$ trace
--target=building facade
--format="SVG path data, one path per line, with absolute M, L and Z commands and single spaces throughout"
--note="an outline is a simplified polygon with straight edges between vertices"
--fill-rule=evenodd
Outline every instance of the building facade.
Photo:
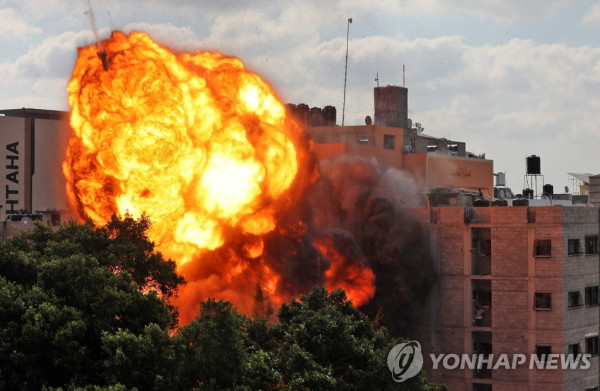
M 37 211 L 68 211 L 68 206 L 66 196 L 66 184 L 62 169 L 62 163 L 71 132 L 68 120 L 68 112 L 24 108 L 11 110 L 0 110 L 0 147 L 3 151 L 2 156 L 3 162 L 0 166 L 0 185 L 2 197 L 0 203 L 0 221 L 5 221 L 9 215 L 33 213 Z
M 351 155 L 376 158 L 382 165 L 407 171 L 427 196 L 422 207 L 411 209 L 412 213 L 429 228 L 431 248 L 439 278 L 431 293 L 412 337 L 422 344 L 428 378 L 447 385 L 450 390 L 469 391 L 562 390 L 597 391 L 600 384 L 599 344 L 600 322 L 600 256 L 599 252 L 600 218 L 600 197 L 590 191 L 590 203 L 553 197 L 542 200 L 493 200 L 493 161 L 467 152 L 465 143 L 424 135 L 420 126 L 413 127 L 407 117 L 407 90 L 389 86 L 375 92 L 375 125 L 368 119 L 364 126 L 309 126 L 307 131 L 315 140 L 315 150 L 320 159 Z M 466 365 L 451 369 L 440 366 L 434 370 L 430 355 L 482 355 L 485 359 L 524 356 L 528 361 L 518 366 L 491 368 L 470 368 Z M 554 358 L 580 360 L 583 354 L 589 354 L 589 367 L 583 364 L 565 369 L 553 362 Z M 477 195 L 487 198 L 477 204 Z
M 600 314 L 599 297 L 600 273 L 600 255 L 598 251 L 600 208 L 556 205 L 544 207 L 515 206 L 497 207 L 440 207 L 418 208 L 413 211 L 430 229 L 432 251 L 436 254 L 439 283 L 433 290 L 422 320 L 422 331 L 418 336 L 425 354 L 492 355 L 497 359 L 503 354 L 512 359 L 516 355 L 524 355 L 528 361 L 513 368 L 487 369 L 485 362 L 482 369 L 432 369 L 432 361 L 424 366 L 431 380 L 445 384 L 452 390 L 524 390 L 596 390 L 600 382 L 599 350 Z M 544 364 L 550 362 L 548 354 L 561 354 L 576 359 L 579 354 L 591 354 L 589 369 L 563 369 Z M 530 368 L 532 356 L 539 357 L 543 370 L 538 363 Z

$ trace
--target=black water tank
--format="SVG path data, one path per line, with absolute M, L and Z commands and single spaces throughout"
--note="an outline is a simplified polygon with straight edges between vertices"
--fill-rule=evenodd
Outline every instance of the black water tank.
M 508 201 L 504 199 L 494 199 L 496 200 L 492 201 L 492 206 L 508 206 Z
M 552 196 L 553 194 L 553 185 L 549 184 L 545 184 L 543 187 L 543 193 Z
M 526 188 L 528 189 L 523 189 L 523 197 L 527 199 L 533 199 L 534 193 L 532 189 Z
M 324 124 L 324 119 L 322 109 L 318 107 L 314 107 L 309 110 L 308 121 L 308 126 L 323 126 Z
M 527 206 L 529 205 L 529 201 L 528 199 L 520 198 L 518 199 L 514 199 L 512 203 L 513 206 Z
M 537 175 L 541 174 L 540 163 L 540 157 L 535 155 L 531 155 L 526 158 L 527 172 L 528 175 Z
M 328 105 L 330 106 L 325 106 L 322 111 L 324 120 L 324 125 L 327 126 L 335 126 L 336 124 L 336 108 L 333 106 Z
M 473 201 L 473 206 L 476 207 L 488 207 L 490 206 L 490 202 L 482 198 L 478 198 Z

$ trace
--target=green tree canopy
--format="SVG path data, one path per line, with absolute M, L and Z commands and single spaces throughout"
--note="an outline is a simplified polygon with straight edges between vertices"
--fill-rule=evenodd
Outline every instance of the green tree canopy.
M 103 368 L 107 355 L 104 341 L 108 335 L 118 336 L 125 332 L 142 335 L 150 324 L 166 331 L 177 325 L 177 314 L 174 308 L 166 304 L 165 299 L 171 296 L 183 279 L 175 273 L 175 262 L 164 260 L 145 235 L 150 222 L 144 217 L 137 220 L 127 216 L 122 219 L 113 218 L 106 226 L 96 229 L 89 223 L 82 225 L 70 223 L 55 231 L 43 224 L 37 224 L 33 230 L 7 241 L 0 246 L 0 389 L 27 389 L 38 390 L 43 386 L 104 384 L 107 376 Z
M 138 219 L 114 217 L 105 227 L 95 228 L 89 223 L 82 225 L 71 223 L 54 230 L 38 223 L 33 230 L 0 245 L 0 389 L 110 391 L 141 390 L 413 390 L 437 390 L 441 388 L 427 382 L 422 374 L 401 384 L 393 381 L 386 362 L 388 352 L 397 341 L 390 340 L 383 331 L 375 330 L 367 317 L 356 309 L 340 289 L 330 293 L 323 288 L 315 287 L 311 293 L 281 306 L 276 320 L 271 321 L 270 302 L 258 286 L 253 318 L 238 313 L 231 303 L 210 299 L 200 304 L 200 315 L 188 325 L 177 329 L 177 312 L 168 302 L 183 281 L 176 273 L 174 262 L 163 259 L 146 236 L 149 223 L 145 217 Z

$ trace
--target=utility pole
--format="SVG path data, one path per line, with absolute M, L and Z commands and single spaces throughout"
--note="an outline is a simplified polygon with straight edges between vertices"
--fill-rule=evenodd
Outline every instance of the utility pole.
M 343 103 L 342 118 L 342 126 L 344 126 L 345 112 L 346 93 L 347 77 L 348 54 L 349 29 L 349 26 L 352 22 L 352 18 L 348 18 L 347 29 L 347 44 L 346 51 L 345 66 L 344 87 Z

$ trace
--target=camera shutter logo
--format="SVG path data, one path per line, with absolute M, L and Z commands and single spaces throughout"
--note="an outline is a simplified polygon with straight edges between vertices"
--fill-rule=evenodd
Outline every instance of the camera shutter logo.
M 392 374 L 394 381 L 398 382 L 402 382 L 417 375 L 423 367 L 423 358 L 419 342 L 415 341 L 410 341 L 410 342 L 398 344 L 393 347 L 388 354 L 387 361 L 388 366 Z

